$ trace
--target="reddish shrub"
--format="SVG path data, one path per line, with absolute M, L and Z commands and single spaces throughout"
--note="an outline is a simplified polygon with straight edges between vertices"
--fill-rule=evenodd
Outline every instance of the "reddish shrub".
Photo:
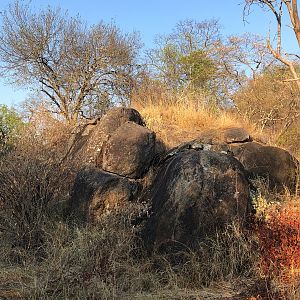
M 299 207 L 291 204 L 279 205 L 273 206 L 273 208 L 268 210 L 264 221 L 259 221 L 256 227 L 258 236 L 261 255 L 261 265 L 263 274 L 267 276 L 274 277 L 274 276 L 279 277 L 285 281 L 289 281 L 298 277 L 300 278 L 300 212 Z

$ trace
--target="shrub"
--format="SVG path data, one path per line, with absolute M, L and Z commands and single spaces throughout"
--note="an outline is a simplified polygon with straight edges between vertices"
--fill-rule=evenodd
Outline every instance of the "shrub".
M 15 294 L 19 291 L 22 298 L 29 299 L 121 299 L 121 295 L 128 293 L 134 293 L 159 288 L 159 283 L 151 269 L 147 258 L 137 257 L 137 243 L 135 230 L 130 225 L 130 218 L 126 212 L 109 215 L 102 219 L 98 224 L 79 228 L 67 222 L 55 222 L 44 231 L 43 249 L 47 255 L 40 261 L 34 261 L 20 268 L 14 267 L 8 267 L 0 269 L 0 281 L 6 282 L 6 289 Z
M 267 276 L 278 276 L 287 281 L 293 278 L 300 276 L 300 221 L 299 217 L 300 213 L 299 208 L 289 203 L 284 205 L 280 204 L 274 205 L 269 208 L 265 216 L 265 220 L 260 222 L 257 225 L 257 232 L 259 241 L 261 256 L 261 265 L 263 274 Z
M 53 220 L 57 219 L 57 215 L 62 215 L 62 207 L 58 206 L 67 198 L 72 178 L 72 166 L 64 165 L 61 161 L 58 149 L 53 147 L 50 151 L 42 136 L 40 137 L 33 135 L 31 131 L 25 132 L 24 130 L 23 137 L 16 144 L 13 150 L 1 157 L 0 164 L 0 240 L 2 255 L 7 256 L 13 261 L 24 262 L 26 258 L 39 257 L 43 256 L 43 243 L 47 227 Z
M 286 148 L 293 153 L 299 158 L 300 156 L 300 119 L 280 134 L 277 140 L 277 144 L 282 147 Z
M 4 289 L 0 291 L 0 298 L 4 290 L 25 299 L 139 299 L 135 295 L 156 295 L 168 291 L 171 298 L 176 291 L 189 289 L 198 290 L 217 281 L 232 280 L 253 275 L 256 258 L 256 254 L 252 250 L 252 241 L 248 234 L 242 233 L 239 227 L 234 224 L 230 225 L 226 231 L 216 233 L 215 237 L 207 239 L 200 244 L 197 251 L 187 250 L 179 254 L 183 260 L 174 264 L 173 257 L 168 253 L 147 256 L 140 246 L 138 235 L 140 229 L 131 227 L 130 209 L 121 213 L 116 213 L 106 216 L 96 225 L 79 228 L 65 222 L 55 222 L 45 230 L 43 249 L 47 255 L 40 261 L 32 261 L 21 267 L 13 266 L 0 269 L 0 282 L 5 283 Z
M 14 109 L 11 109 L 5 105 L 0 105 L 0 154 L 3 154 L 2 155 L 12 148 L 17 138 L 18 134 L 20 134 L 21 129 L 24 125 L 21 119 L 21 118 Z

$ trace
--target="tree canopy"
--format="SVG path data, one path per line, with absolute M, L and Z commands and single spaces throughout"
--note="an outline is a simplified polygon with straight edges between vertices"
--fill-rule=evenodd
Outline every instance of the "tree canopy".
M 262 38 L 257 35 L 247 34 L 236 36 L 223 37 L 220 32 L 220 26 L 217 20 L 212 19 L 207 21 L 186 20 L 178 22 L 171 33 L 163 36 L 158 36 L 155 43 L 156 47 L 147 51 L 148 63 L 152 72 L 152 76 L 173 90 L 184 90 L 201 91 L 215 99 L 219 103 L 227 103 L 232 100 L 233 94 L 240 88 L 246 84 L 248 78 L 254 77 L 258 74 L 270 64 L 272 64 L 272 59 L 263 45 Z
M 135 71 L 137 53 L 140 46 L 137 36 L 133 34 L 123 34 L 117 26 L 101 22 L 97 25 L 89 26 L 83 23 L 79 17 L 70 18 L 67 13 L 63 12 L 59 9 L 48 8 L 34 13 L 29 6 L 16 1 L 2 14 L 2 26 L 0 36 L 1 75 L 7 77 L 13 84 L 28 85 L 42 93 L 48 101 L 49 109 L 61 116 L 68 122 L 73 124 L 77 122 L 80 114 L 85 115 L 91 106 L 102 104 L 106 106 L 112 102 L 128 100 L 132 88 Z
M 158 36 L 156 39 L 156 48 L 147 51 L 148 63 L 156 77 L 170 87 L 179 90 L 185 88 L 191 89 L 208 88 L 209 82 L 213 77 L 216 70 L 214 65 L 214 61 L 212 57 L 212 50 L 219 40 L 219 26 L 217 20 L 212 20 L 199 22 L 192 20 L 185 20 L 177 23 L 172 33 L 164 36 Z

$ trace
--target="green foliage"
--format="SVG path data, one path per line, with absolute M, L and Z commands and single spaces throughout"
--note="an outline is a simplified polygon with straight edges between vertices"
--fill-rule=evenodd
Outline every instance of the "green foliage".
M 181 66 L 184 76 L 185 81 L 189 87 L 194 90 L 201 88 L 201 89 L 205 89 L 210 79 L 212 78 L 216 71 L 214 63 L 208 56 L 205 51 L 201 50 L 191 51 L 188 55 L 182 55 L 179 60 L 181 64 Z
M 0 105 L 0 154 L 1 152 L 5 152 L 8 150 L 13 146 L 14 142 L 18 135 L 24 123 L 23 122 L 20 117 L 15 110 L 5 105 Z
M 161 79 L 164 81 L 171 87 L 176 90 L 188 89 L 191 90 L 199 90 L 208 88 L 209 81 L 213 78 L 216 71 L 215 65 L 212 59 L 208 55 L 206 51 L 198 49 L 198 50 L 191 51 L 187 54 L 181 53 L 179 49 L 173 44 L 169 42 L 161 51 L 160 57 L 161 61 L 161 72 L 162 70 Z
M 220 41 L 219 32 L 219 26 L 217 22 L 213 20 L 209 21 L 199 22 L 187 20 L 178 23 L 171 34 L 158 37 L 156 42 L 157 48 L 148 51 L 148 55 L 155 77 L 171 89 L 179 91 L 186 89 L 194 91 L 197 90 L 209 89 L 209 87 L 213 81 L 217 72 L 216 61 L 214 55 L 215 49 Z

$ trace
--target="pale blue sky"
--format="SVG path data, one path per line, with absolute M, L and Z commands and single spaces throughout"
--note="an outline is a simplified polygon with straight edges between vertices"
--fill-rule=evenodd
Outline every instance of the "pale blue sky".
M 259 8 L 256 8 L 248 18 L 246 23 L 243 22 L 243 0 L 187 0 L 185 1 L 173 0 L 88 0 L 32 0 L 31 4 L 35 9 L 39 9 L 48 5 L 68 10 L 70 15 L 74 15 L 78 14 L 86 21 L 91 24 L 96 23 L 101 20 L 108 22 L 113 21 L 125 32 L 139 31 L 142 41 L 146 48 L 151 48 L 155 35 L 160 34 L 169 33 L 179 20 L 190 19 L 194 19 L 198 21 L 214 18 L 219 20 L 223 28 L 222 35 L 240 34 L 246 32 L 257 33 L 266 36 L 270 28 L 274 30 L 273 16 L 269 13 L 263 14 Z M 0 104 L 16 105 L 21 101 L 26 99 L 27 95 L 26 90 L 18 90 L 11 86 L 5 85 L 4 80 L 0 77 Z M 290 33 L 284 34 L 284 46 L 288 49 L 294 52 L 299 51 L 294 36 Z M 4 10 L 10 2 L 9 0 L 0 0 L 0 11 Z M 286 31 L 290 31 L 286 26 Z

